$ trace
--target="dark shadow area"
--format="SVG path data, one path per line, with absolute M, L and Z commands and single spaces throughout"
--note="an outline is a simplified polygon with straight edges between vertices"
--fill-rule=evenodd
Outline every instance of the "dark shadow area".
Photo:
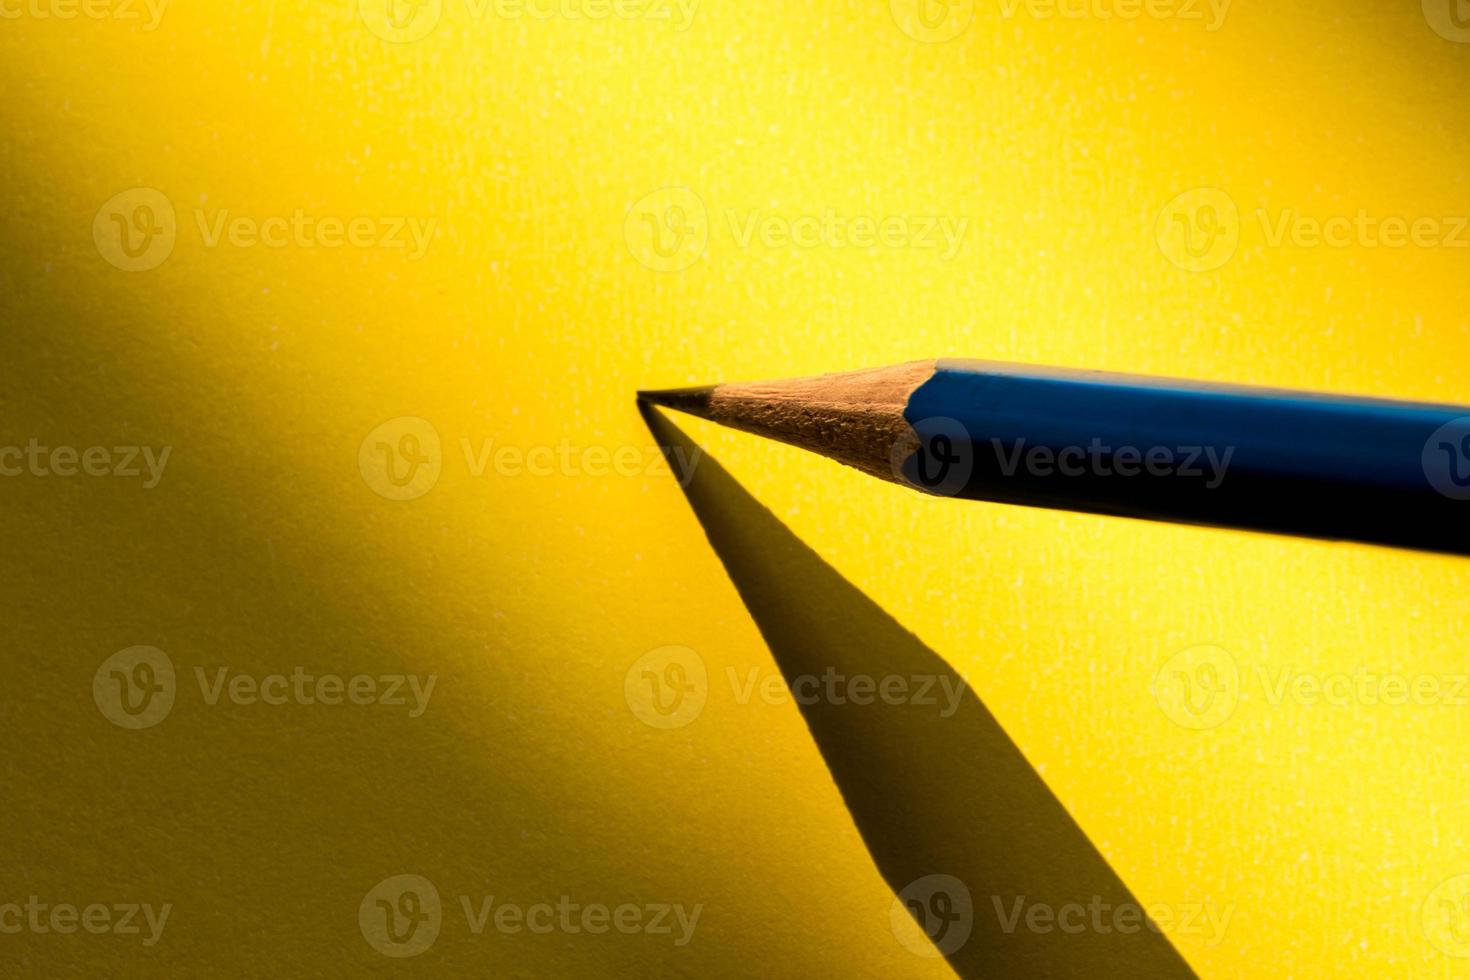
M 1185 977 L 1194 975 L 1166 938 L 1143 923 L 1136 900 L 984 706 L 946 662 L 835 571 L 664 417 L 645 405 L 643 416 L 680 480 L 691 505 L 800 704 L 806 723 L 881 874 L 962 977 Z M 935 875 L 953 876 L 966 888 L 974 926 L 965 938 L 965 894 L 953 885 L 912 884 Z

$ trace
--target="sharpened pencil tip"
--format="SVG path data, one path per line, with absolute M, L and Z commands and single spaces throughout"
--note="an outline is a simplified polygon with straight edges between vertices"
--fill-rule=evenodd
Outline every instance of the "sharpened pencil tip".
M 694 387 L 679 389 L 657 390 L 643 390 L 636 393 L 640 403 L 660 406 L 706 418 L 715 387 Z

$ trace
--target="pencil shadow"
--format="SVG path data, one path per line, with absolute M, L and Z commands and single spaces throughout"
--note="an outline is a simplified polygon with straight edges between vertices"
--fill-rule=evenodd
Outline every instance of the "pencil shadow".
M 1089 977 L 1105 972 L 1134 977 L 1186 977 L 1195 975 L 1165 937 L 1132 918 L 1115 917 L 1115 909 L 1138 909 L 1136 900 L 974 693 L 948 664 L 818 556 L 663 415 L 641 405 L 645 420 L 680 480 L 690 504 L 796 696 L 806 722 L 881 875 L 960 976 Z M 1036 906 L 1058 913 L 1075 905 L 1106 908 L 1098 928 L 1092 911 L 1067 913 L 1065 930 Z M 881 691 L 883 678 L 905 678 L 905 693 L 892 686 L 886 699 L 851 683 L 859 677 L 875 679 L 871 691 Z M 874 703 L 828 696 L 827 676 L 848 678 L 839 689 Z

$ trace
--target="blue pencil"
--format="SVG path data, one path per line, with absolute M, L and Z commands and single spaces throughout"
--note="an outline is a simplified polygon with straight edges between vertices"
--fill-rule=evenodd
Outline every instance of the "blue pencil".
M 1470 554 L 1470 408 L 972 360 L 937 360 L 812 378 L 640 392 L 638 398 L 811 450 L 884 479 L 936 495 L 1082 512 Z

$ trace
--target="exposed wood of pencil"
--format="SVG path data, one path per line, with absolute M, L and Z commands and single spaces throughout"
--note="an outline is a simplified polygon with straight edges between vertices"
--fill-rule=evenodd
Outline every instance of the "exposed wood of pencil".
M 638 392 L 639 399 L 813 451 L 888 481 L 902 482 L 892 463 L 895 452 L 906 458 L 919 445 L 913 429 L 903 416 L 911 394 L 934 374 L 937 361 L 928 360 L 875 369 L 777 381 L 723 384 L 710 387 Z

